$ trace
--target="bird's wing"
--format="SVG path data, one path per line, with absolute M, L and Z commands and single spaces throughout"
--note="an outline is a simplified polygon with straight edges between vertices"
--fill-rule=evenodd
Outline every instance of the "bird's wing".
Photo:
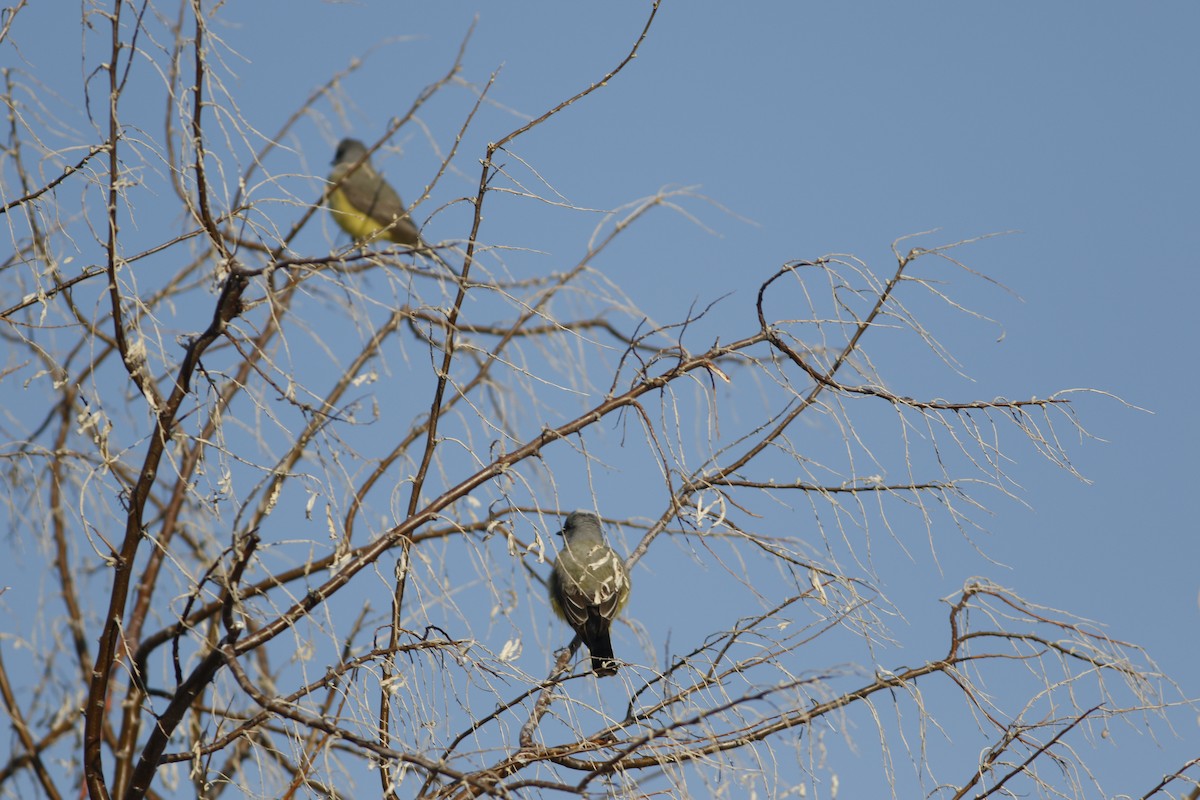
M 575 574 L 581 575 L 577 581 L 565 576 L 559 583 L 564 615 L 576 626 L 583 625 L 591 615 L 597 614 L 607 620 L 615 618 L 628 595 L 629 579 L 623 563 L 616 551 L 606 545 L 601 544 L 580 555 L 565 553 L 561 557 L 571 559 Z
M 352 207 L 367 214 L 373 219 L 386 224 L 403 215 L 406 209 L 397 193 L 370 165 L 365 163 L 348 178 L 341 182 L 340 190 Z M 335 182 L 341 177 L 339 173 L 332 178 Z
M 578 629 L 586 623 L 589 616 L 590 596 L 583 592 L 578 584 L 568 578 L 564 578 L 557 569 L 552 575 L 552 579 L 556 585 L 557 589 L 553 596 L 557 598 L 560 611 L 574 629 Z

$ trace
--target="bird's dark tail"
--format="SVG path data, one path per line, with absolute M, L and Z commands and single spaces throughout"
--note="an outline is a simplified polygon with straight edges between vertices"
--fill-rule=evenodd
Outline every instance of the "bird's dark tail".
M 618 664 L 613 654 L 608 620 L 596 620 L 601 624 L 589 624 L 586 633 L 585 642 L 589 648 L 592 670 L 597 677 L 604 677 L 614 675 L 618 670 Z

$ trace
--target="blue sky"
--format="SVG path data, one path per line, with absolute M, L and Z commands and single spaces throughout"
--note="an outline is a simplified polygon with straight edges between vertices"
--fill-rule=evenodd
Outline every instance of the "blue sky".
M 1200 696 L 1196 665 L 1200 635 L 1200 539 L 1186 488 L 1197 436 L 1195 359 L 1200 152 L 1195 142 L 1200 120 L 1200 7 L 1192 3 L 726 3 L 667 1 L 638 58 L 609 85 L 512 147 L 557 189 L 577 205 L 604 210 L 671 186 L 692 186 L 725 209 L 699 201 L 686 205 L 710 231 L 667 213 L 633 230 L 605 254 L 600 269 L 660 322 L 721 297 L 715 324 L 748 318 L 758 284 L 785 260 L 853 253 L 882 275 L 892 272 L 891 242 L 904 235 L 939 229 L 916 242 L 927 247 L 991 233 L 1015 231 L 956 251 L 968 265 L 1010 288 L 1011 294 L 950 268 L 932 270 L 962 303 L 997 321 L 995 325 L 949 314 L 926 319 L 975 382 L 954 380 L 927 358 L 881 364 L 882 373 L 901 394 L 1029 397 L 1082 386 L 1127 400 L 1085 395 L 1076 408 L 1083 425 L 1098 438 L 1070 446 L 1083 483 L 1016 446 L 1011 470 L 1029 507 L 997 497 L 977 545 L 1003 566 L 988 562 L 950 530 L 935 536 L 936 562 L 921 530 L 905 556 L 880 535 L 874 555 L 885 592 L 906 611 L 896 637 L 921 642 L 946 613 L 935 601 L 982 573 L 1034 600 L 1103 623 L 1111 636 L 1142 645 L 1191 698 Z M 337 139 L 348 134 L 371 141 L 447 68 L 473 17 L 479 16 L 462 77 L 478 85 L 498 73 L 491 101 L 467 135 L 454 170 L 434 190 L 428 212 L 473 191 L 482 146 L 600 77 L 619 60 L 644 22 L 647 4 L 306 2 L 265 0 L 227 6 L 213 32 L 244 59 L 226 64 L 239 77 L 225 86 L 249 124 L 269 136 L 316 86 L 373 45 L 395 37 L 343 83 L 351 105 L 341 117 L 325 102 L 284 142 L 294 153 L 274 155 L 277 170 L 323 175 Z M 600 216 L 509 203 L 485 220 L 486 239 L 545 252 L 510 255 L 514 275 L 555 267 L 577 254 Z M 470 105 L 470 92 L 453 88 L 436 97 L 395 140 L 404 152 L 383 152 L 375 162 L 408 200 L 430 179 Z M 84 62 L 74 59 L 78 20 L 54 19 L 42 3 L 19 16 L 23 63 L 7 48 L 0 57 L 38 75 L 70 104 L 81 99 L 80 82 L 103 51 L 93 36 Z M 1195 753 L 1195 712 L 1179 712 L 1158 743 L 1121 741 L 1129 756 L 1100 767 L 1111 791 L 1139 794 Z M 646 480 L 621 488 L 618 475 L 597 502 L 615 515 L 657 516 L 663 503 Z M 146 70 L 126 112 L 153 136 L 163 112 L 157 78 Z M 463 237 L 468 212 L 462 203 L 432 216 L 424 232 L 430 241 Z M 336 234 L 323 219 L 298 244 L 325 247 Z M 628 614 L 646 617 L 655 590 L 639 590 Z M 571 506 L 591 505 L 586 492 L 562 499 Z M 320 184 L 300 181 L 298 192 L 316 195 Z M 669 564 L 646 564 L 659 579 Z

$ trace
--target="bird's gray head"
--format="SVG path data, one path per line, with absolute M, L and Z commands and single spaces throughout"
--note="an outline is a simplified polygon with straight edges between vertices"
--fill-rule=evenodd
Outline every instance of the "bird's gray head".
M 365 144 L 361 141 L 353 138 L 345 138 L 339 142 L 333 162 L 333 164 L 347 163 L 352 164 L 360 160 L 367 151 Z
M 603 535 L 599 518 L 596 514 L 588 511 L 574 511 L 568 515 L 560 532 L 566 542 L 581 541 L 603 541 Z

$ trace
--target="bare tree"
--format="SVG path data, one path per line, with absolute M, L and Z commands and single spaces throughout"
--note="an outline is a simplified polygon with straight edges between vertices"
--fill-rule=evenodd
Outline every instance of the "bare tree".
M 978 577 L 948 599 L 942 643 L 902 668 L 872 658 L 893 636 L 870 547 L 879 531 L 908 543 L 948 529 L 970 537 L 987 498 L 1017 496 L 1006 453 L 1027 446 L 1072 472 L 1063 434 L 1083 435 L 1068 392 L 1024 399 L 958 397 L 896 386 L 887 348 L 912 335 L 954 370 L 959 366 L 926 325 L 961 309 L 938 270 L 979 281 L 951 245 L 900 250 L 882 276 L 852 256 L 801 259 L 754 275 L 756 314 L 734 314 L 719 302 L 662 324 L 594 268 L 614 239 L 665 210 L 686 215 L 704 198 L 669 190 L 608 213 L 590 241 L 540 276 L 513 277 L 503 239 L 482 222 L 501 203 L 564 203 L 511 146 L 609 83 L 644 46 L 658 7 L 608 74 L 472 155 L 458 150 L 491 86 L 462 76 L 462 50 L 370 147 L 377 154 L 440 92 L 470 97 L 459 131 L 445 132 L 442 164 L 416 203 L 415 220 L 466 207 L 469 229 L 424 251 L 323 237 L 330 249 L 314 254 L 296 243 L 317 240 L 325 182 L 282 148 L 304 122 L 345 101 L 336 75 L 268 137 L 242 120 L 211 25 L 227 6 L 184 2 L 177 12 L 114 0 L 107 9 L 85 7 L 83 24 L 109 42 L 85 83 L 91 134 L 68 134 L 34 98 L 37 75 L 4 72 L 9 123 L 2 205 L 15 250 L 5 264 L 7 522 L 24 571 L 50 576 L 7 592 L 0 684 L 14 744 L 0 771 L 5 797 L 277 797 L 784 796 L 804 785 L 836 795 L 838 752 L 855 745 L 854 719 L 878 726 L 880 780 L 940 797 L 1082 796 L 1092 791 L 1087 755 L 1075 741 L 1164 708 L 1168 685 L 1138 648 Z M 545 607 L 550 538 L 582 485 L 629 558 L 635 598 L 618 630 L 619 677 L 597 682 Z M 705 604 L 705 613 L 668 621 L 636 601 L 695 563 L 713 571 L 706 588 L 675 587 L 680 604 Z M 155 134 L 124 119 L 128 79 L 147 70 L 162 77 L 166 125 Z M 449 169 L 480 161 L 474 195 L 421 215 Z M 658 487 L 654 513 L 627 517 L 613 488 L 633 482 Z M 20 32 L 21 2 L 5 16 L 0 40 Z M 154 208 L 174 192 L 174 228 Z M 972 745 L 945 751 L 956 730 L 971 731 Z

